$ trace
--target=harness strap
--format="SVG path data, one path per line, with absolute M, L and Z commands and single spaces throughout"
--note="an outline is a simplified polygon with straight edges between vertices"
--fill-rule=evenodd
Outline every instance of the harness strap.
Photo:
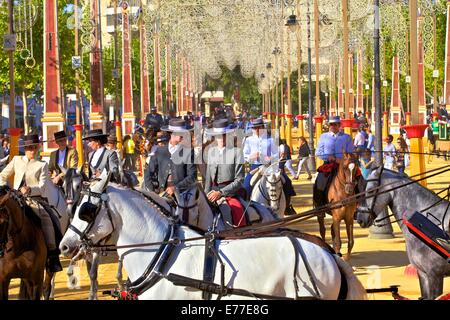
M 203 280 L 207 282 L 213 282 L 215 274 L 217 263 L 217 257 L 215 253 L 217 249 L 218 242 L 215 240 L 206 239 L 205 244 L 205 256 L 204 261 Z M 212 296 L 212 292 L 203 291 L 202 296 L 203 300 L 211 300 Z
M 306 256 L 304 251 L 300 243 L 295 237 L 288 235 L 287 237 L 291 242 L 294 247 L 295 252 L 300 254 L 301 257 L 306 269 L 311 283 L 315 292 L 317 300 L 318 299 L 322 298 L 319 292 L 314 278 L 313 273 Z M 298 263 L 298 259 L 297 254 L 295 254 L 296 258 L 296 265 L 294 271 L 294 284 L 297 290 L 298 286 L 296 278 L 297 269 Z M 296 297 L 298 297 L 297 292 L 296 290 Z
M 129 284 L 128 288 L 128 292 L 132 294 L 136 294 L 138 296 L 153 286 L 163 278 L 163 271 L 166 265 L 174 251 L 174 249 L 178 245 L 171 242 L 164 245 L 159 248 L 157 253 L 154 257 L 141 277 Z M 168 230 L 164 240 L 166 243 L 169 239 L 173 240 L 178 232 L 178 225 L 172 224 Z

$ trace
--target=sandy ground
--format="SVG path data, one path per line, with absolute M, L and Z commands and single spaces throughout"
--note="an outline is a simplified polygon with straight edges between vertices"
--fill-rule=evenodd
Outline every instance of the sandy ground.
M 393 225 L 395 238 L 383 240 L 368 239 L 368 229 L 362 229 L 355 223 L 355 243 L 350 262 L 354 268 L 356 274 L 366 288 L 373 288 L 388 287 L 392 285 L 400 285 L 399 293 L 411 299 L 417 299 L 420 295 L 419 283 L 417 277 L 406 276 L 403 271 L 408 264 L 408 260 L 405 250 L 405 242 L 397 224 Z M 67 275 L 66 275 L 68 260 L 62 259 L 64 271 L 57 274 L 56 281 L 55 299 L 60 300 L 88 299 L 90 281 L 86 271 L 85 261 L 78 262 L 75 272 L 79 280 L 71 284 Z M 115 277 L 117 266 L 113 257 L 105 257 L 98 271 L 99 287 L 98 299 L 113 299 L 109 296 L 102 295 L 102 291 L 114 288 L 116 284 Z M 306 175 L 302 174 L 299 180 L 293 182 L 298 195 L 293 200 L 293 205 L 298 213 L 308 209 L 312 208 L 312 186 L 306 179 Z M 449 186 L 450 178 L 450 173 L 435 177 L 428 181 L 428 188 L 437 191 Z M 319 231 L 316 219 L 312 219 L 293 226 L 303 231 L 318 235 Z M 368 299 L 377 300 L 393 300 L 391 293 L 381 293 L 379 294 L 370 294 Z M 19 281 L 13 279 L 10 289 L 10 299 L 17 299 Z M 426 166 L 428 170 L 450 164 L 441 158 Z M 343 244 L 342 253 L 346 253 L 346 239 L 344 223 L 342 223 L 341 233 L 343 237 Z M 331 244 L 330 225 L 330 219 L 327 217 L 327 241 Z M 444 293 L 450 292 L 450 280 L 448 277 L 444 283 Z

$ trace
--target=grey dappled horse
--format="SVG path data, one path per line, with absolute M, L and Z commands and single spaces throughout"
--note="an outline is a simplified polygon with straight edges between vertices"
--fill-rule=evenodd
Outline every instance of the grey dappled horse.
M 366 205 L 357 209 L 357 219 L 362 228 L 368 227 L 373 224 L 375 218 L 385 210 L 385 208 L 389 207 L 397 220 L 402 219 L 404 215 L 408 216 L 416 211 L 420 211 L 429 207 L 438 202 L 441 198 L 431 191 L 418 183 L 416 183 L 382 194 L 366 199 Z M 406 226 L 400 220 L 399 224 L 405 238 L 407 254 L 410 262 L 418 271 L 420 285 L 422 298 L 427 299 L 434 299 L 443 293 L 443 281 L 445 277 L 450 275 L 450 264 L 414 235 L 410 233 Z M 367 196 L 372 195 L 376 192 L 382 192 L 411 181 L 409 177 L 403 174 L 380 167 L 372 172 L 368 179 L 366 188 Z M 441 222 L 449 205 L 449 201 L 443 200 L 430 209 L 434 217 L 436 217 Z M 448 234 L 449 228 L 450 213 L 446 215 L 443 226 Z M 370 190 L 379 186 L 383 186 L 379 190 L 371 191 Z
M 286 197 L 283 188 L 283 178 L 278 162 L 277 162 L 268 166 L 260 166 L 255 174 L 256 175 L 260 175 L 261 177 L 253 186 L 250 199 L 267 207 L 274 211 L 280 218 L 284 217 L 286 209 L 289 205 L 286 200 Z

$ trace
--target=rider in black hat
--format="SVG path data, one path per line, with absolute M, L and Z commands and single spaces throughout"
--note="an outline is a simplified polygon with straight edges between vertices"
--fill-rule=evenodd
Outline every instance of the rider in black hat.
M 114 150 L 108 150 L 106 146 L 108 138 L 108 134 L 104 134 L 101 129 L 96 129 L 92 130 L 89 130 L 85 137 L 82 138 L 89 141 L 89 147 L 93 150 L 88 156 L 88 170 L 87 174 L 89 178 L 99 177 L 102 172 L 105 168 L 109 172 L 111 172 L 116 182 L 120 181 L 119 174 L 119 160 L 117 154 Z
M 49 172 L 51 177 L 54 184 L 58 185 L 62 185 L 64 174 L 62 168 L 66 169 L 78 167 L 78 155 L 77 150 L 67 145 L 67 136 L 65 131 L 54 132 L 54 141 L 58 146 L 58 150 L 53 151 L 50 155 L 49 166 Z
M 190 148 L 181 145 L 180 143 L 185 137 L 190 139 L 190 132 L 194 129 L 187 126 L 185 121 L 181 119 L 171 119 L 168 126 L 164 126 L 161 130 L 170 133 L 170 139 L 168 144 L 157 148 L 155 154 L 151 157 L 150 162 L 144 176 L 144 184 L 147 189 L 153 191 L 162 191 L 172 197 L 176 187 L 180 193 L 189 188 L 196 182 L 197 176 L 197 170 L 194 161 L 194 151 Z M 157 180 L 159 190 L 155 190 L 155 180 Z

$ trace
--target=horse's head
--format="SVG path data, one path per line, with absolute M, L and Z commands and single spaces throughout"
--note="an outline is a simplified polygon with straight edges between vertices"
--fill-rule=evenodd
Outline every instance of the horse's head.
M 282 196 L 283 186 L 281 172 L 279 169 L 275 170 L 271 170 L 267 169 L 264 173 L 263 182 L 267 190 L 268 195 L 270 202 L 270 206 L 274 211 L 278 211 L 280 206 L 280 200 Z
M 73 217 L 75 212 L 76 207 L 81 197 L 81 191 L 83 186 L 83 182 L 88 180 L 87 176 L 81 170 L 72 168 L 67 169 L 61 168 L 65 174 L 63 182 L 63 190 L 64 190 L 69 217 Z
M 8 200 L 10 196 L 9 191 L 9 187 L 5 186 L 4 187 L 0 187 L 0 252 L 6 244 L 8 240 L 8 233 L 10 225 L 10 213 L 9 209 L 5 205 Z
M 67 257 L 72 257 L 83 242 L 88 241 L 95 244 L 108 235 L 113 231 L 112 223 L 105 223 L 104 218 L 108 216 L 107 211 L 104 205 L 102 205 L 102 199 L 97 196 L 101 194 L 104 195 L 103 191 L 108 181 L 108 177 L 105 171 L 104 171 L 99 180 L 91 183 L 90 190 L 93 194 L 89 196 L 89 191 L 83 191 L 83 196 L 80 201 L 79 205 L 74 208 L 76 208 L 72 222 L 60 243 L 60 249 L 62 254 Z
M 199 207 L 199 203 L 200 191 L 197 185 L 194 186 L 181 193 L 176 190 L 175 195 L 177 202 L 177 207 L 175 215 L 181 218 L 181 221 L 194 225 L 198 225 L 199 215 L 200 217 Z
M 18 193 L 7 186 L 1 186 L 0 189 L 0 252 L 8 241 L 8 234 L 14 234 L 20 232 L 24 222 L 24 216 L 22 208 L 23 204 L 24 205 L 22 196 Z
M 374 222 L 379 214 L 381 214 L 385 209 L 392 201 L 393 197 L 393 191 L 380 194 L 386 187 L 382 187 L 383 183 L 382 179 L 383 175 L 384 167 L 380 167 L 372 171 L 368 178 L 366 188 L 365 199 L 365 203 L 357 208 L 355 219 L 357 220 L 361 227 L 366 228 L 371 226 Z
M 350 195 L 354 193 L 356 182 L 356 176 L 358 168 L 358 163 L 356 154 L 350 153 L 345 152 L 341 161 L 340 162 L 340 170 L 343 175 L 344 181 L 343 180 L 344 185 L 345 193 Z

